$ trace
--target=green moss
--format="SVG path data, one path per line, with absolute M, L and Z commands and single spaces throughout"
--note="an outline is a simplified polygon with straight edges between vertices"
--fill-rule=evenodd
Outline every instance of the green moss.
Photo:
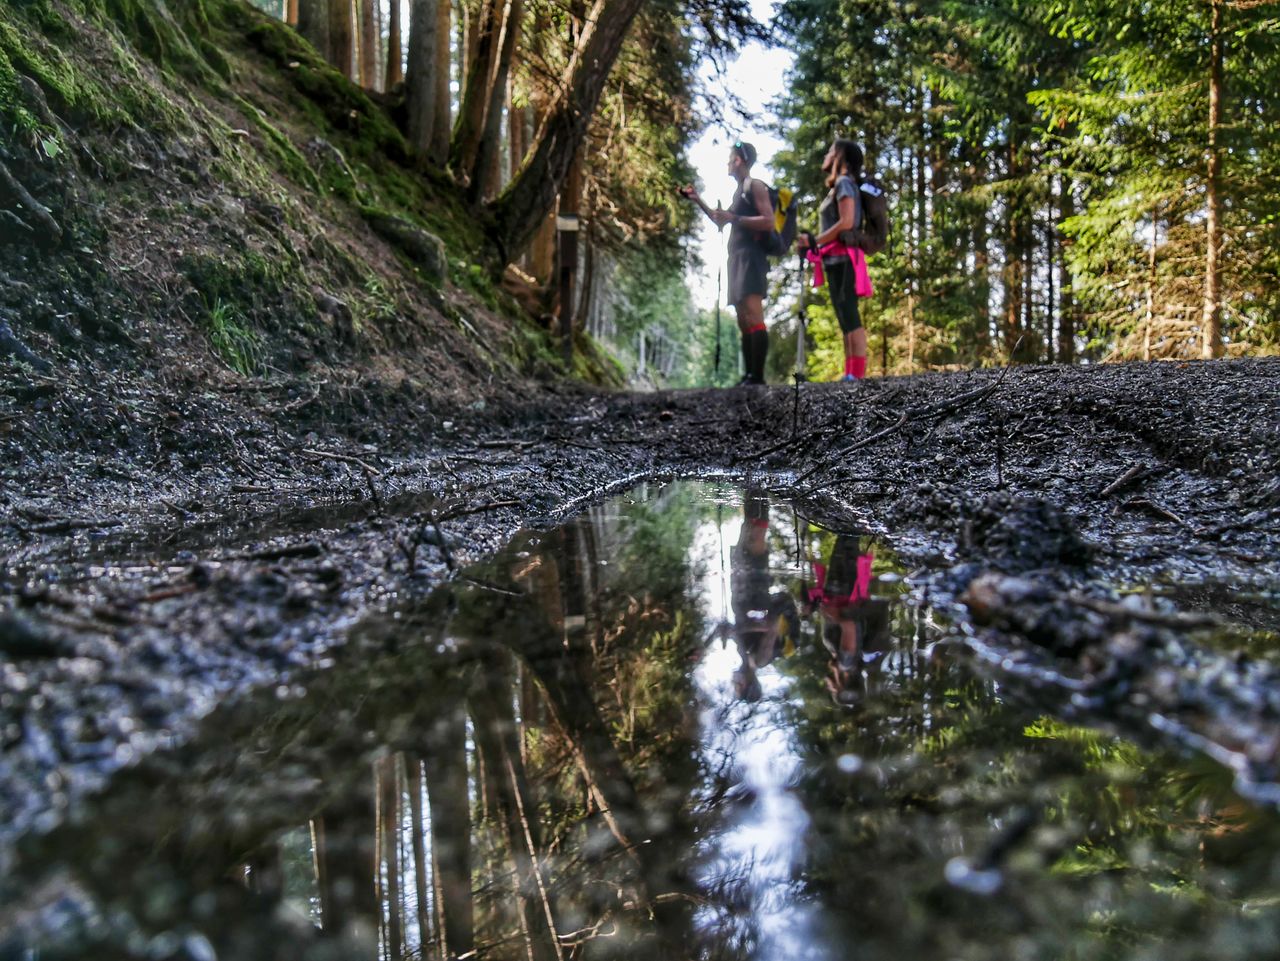
M 285 135 L 269 122 L 263 112 L 244 98 L 236 97 L 236 102 L 248 120 L 256 127 L 263 137 L 266 150 L 274 160 L 279 170 L 296 183 L 317 192 L 321 191 L 321 183 L 315 172 L 304 156 Z
M 317 107 L 327 126 L 350 136 L 353 148 L 363 156 L 384 156 L 398 163 L 408 162 L 410 152 L 404 137 L 381 108 L 374 104 L 363 90 L 325 62 L 293 29 L 282 23 L 244 8 L 237 15 L 247 41 L 279 68 L 292 82 L 295 88 Z

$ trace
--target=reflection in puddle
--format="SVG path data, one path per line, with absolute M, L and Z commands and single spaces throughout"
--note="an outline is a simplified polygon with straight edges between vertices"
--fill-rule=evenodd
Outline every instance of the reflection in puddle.
M 341 663 L 296 690 L 282 690 L 215 714 L 195 744 L 124 773 L 81 821 L 25 842 L 0 890 L 0 958 L 506 958 L 825 959 L 1262 956 L 1277 943 L 1277 820 L 1232 796 L 1229 775 L 1202 759 L 1178 760 L 1034 711 L 942 647 L 887 550 L 864 532 L 823 530 L 761 494 L 711 486 L 670 485 L 595 508 L 560 530 L 522 533 L 504 553 L 425 602 L 365 627 Z

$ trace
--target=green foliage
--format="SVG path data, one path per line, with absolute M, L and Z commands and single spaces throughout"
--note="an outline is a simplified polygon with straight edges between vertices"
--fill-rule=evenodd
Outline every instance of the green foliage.
M 263 357 L 262 337 L 247 325 L 245 319 L 234 305 L 217 298 L 205 315 L 205 324 L 210 343 L 217 354 L 233 369 L 245 376 L 250 376 L 260 371 Z
M 865 145 L 870 166 L 890 190 L 893 228 L 890 249 L 872 259 L 877 294 L 864 313 L 867 328 L 886 337 L 891 370 L 973 365 L 1012 357 L 1031 360 L 1073 359 L 1082 345 L 1092 357 L 1198 356 L 1205 285 L 1210 3 L 1188 0 L 1133 7 L 1107 0 L 1066 0 L 1045 6 L 1024 0 L 932 0 L 906 7 L 876 0 L 789 0 L 780 5 L 776 30 L 797 55 L 786 95 L 778 106 L 789 145 L 779 162 L 811 211 L 825 191 L 817 161 L 833 135 L 849 135 Z M 1272 93 L 1280 64 L 1280 34 L 1264 4 L 1225 8 L 1223 120 L 1221 124 L 1224 328 L 1232 352 L 1273 352 L 1280 337 L 1277 225 L 1280 215 L 1280 109 Z

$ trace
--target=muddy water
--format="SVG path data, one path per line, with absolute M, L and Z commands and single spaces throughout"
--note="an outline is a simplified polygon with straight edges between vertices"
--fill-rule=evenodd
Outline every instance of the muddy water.
M 889 959 L 912 958 L 1249 958 L 1269 955 L 1280 937 L 1280 822 L 1231 794 L 1231 776 L 1201 757 L 1172 756 L 1063 717 L 1012 682 L 982 673 L 912 594 L 911 575 L 866 531 L 824 531 L 758 493 L 706 484 L 640 489 L 555 530 L 522 532 L 505 552 L 426 601 L 364 626 L 343 659 L 322 674 L 215 713 L 196 742 L 125 773 L 78 822 L 25 842 L 0 890 L 0 958 L 596 958 Z

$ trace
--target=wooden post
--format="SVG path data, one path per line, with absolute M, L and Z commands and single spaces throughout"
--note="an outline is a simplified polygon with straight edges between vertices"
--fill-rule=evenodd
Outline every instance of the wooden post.
M 558 313 L 562 343 L 562 355 L 566 368 L 571 369 L 573 352 L 573 321 L 575 313 L 575 280 L 578 262 L 579 207 L 582 181 L 582 161 L 580 154 L 573 161 L 560 196 L 557 230 L 559 241 L 559 298 Z

